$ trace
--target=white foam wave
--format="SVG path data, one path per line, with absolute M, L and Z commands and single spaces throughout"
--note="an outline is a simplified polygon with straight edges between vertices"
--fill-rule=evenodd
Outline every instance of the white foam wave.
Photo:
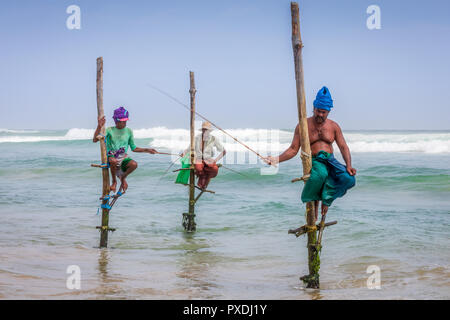
M 73 128 L 68 130 L 68 131 L 63 138 L 63 140 L 85 140 L 92 139 L 95 131 L 94 129 L 87 129 Z
M 351 152 L 409 152 L 432 153 L 450 153 L 450 133 L 429 132 L 413 133 L 409 132 L 403 133 L 387 133 L 379 132 L 373 133 L 343 132 Z M 245 128 L 243 129 L 230 129 L 226 131 L 258 152 L 263 152 L 267 151 L 273 153 L 284 151 L 290 145 L 292 137 L 292 130 L 266 129 L 255 129 Z M 188 147 L 190 136 L 188 129 L 172 129 L 161 127 L 146 128 L 133 130 L 136 139 L 152 139 L 151 143 L 152 147 L 181 151 Z M 95 129 L 71 128 L 65 134 L 52 136 L 48 135 L 24 135 L 19 133 L 31 132 L 26 130 L 19 130 L 1 129 L 6 135 L 0 137 L 0 143 L 54 141 L 77 140 L 91 140 Z M 247 151 L 247 149 L 219 130 L 214 130 L 213 133 L 219 140 L 229 152 L 240 152 Z M 335 153 L 340 151 L 335 144 Z
M 230 129 L 225 131 L 259 153 L 272 153 L 279 152 L 286 149 L 290 144 L 284 141 L 290 141 L 292 134 L 282 130 L 276 129 Z M 169 149 L 175 152 L 181 151 L 187 148 L 190 142 L 190 131 L 183 129 L 177 129 L 175 130 L 163 128 L 158 128 L 157 134 L 152 135 L 154 139 L 151 143 L 151 146 L 158 148 L 164 148 Z M 228 152 L 244 152 L 248 150 L 242 145 L 234 141 L 233 138 L 219 130 L 214 130 L 213 134 L 222 144 Z M 200 130 L 196 134 L 200 134 Z
M 35 130 L 18 130 L 8 129 L 0 128 L 0 133 L 14 133 L 18 134 L 25 133 L 23 134 L 29 133 L 27 134 L 34 133 L 39 133 L 39 131 Z
M 11 142 L 15 143 L 24 142 L 34 142 L 53 141 L 76 140 L 84 140 L 91 139 L 94 133 L 94 129 L 84 129 L 72 128 L 63 136 L 50 136 L 42 135 L 44 136 L 36 135 L 29 136 L 25 135 L 14 135 L 0 136 L 0 143 Z M 11 130 L 7 133 L 20 133 L 13 130 Z M 23 132 L 30 133 L 30 131 L 23 131 Z M 32 133 L 39 133 L 39 131 L 35 131 L 37 132 Z
M 351 152 L 409 152 L 432 153 L 450 153 L 450 133 L 407 133 L 403 134 L 377 133 L 344 133 L 347 142 Z M 245 129 L 226 130 L 256 151 L 268 152 L 272 153 L 285 151 L 290 145 L 293 133 L 285 130 Z M 166 148 L 173 150 L 182 150 L 188 146 L 189 142 L 189 132 L 185 130 L 177 137 L 161 137 L 153 141 L 151 145 L 155 147 Z M 219 131 L 215 131 L 214 134 L 222 143 L 227 150 L 239 152 L 247 150 L 242 145 L 235 142 L 231 138 Z M 334 143 L 334 148 L 335 152 L 339 152 L 338 146 Z
M 30 142 L 36 142 L 49 141 L 66 140 L 62 138 L 64 137 L 41 136 L 9 136 L 5 137 L 0 137 L 0 143 L 11 143 Z
M 259 153 L 271 153 L 284 151 L 285 149 L 289 147 L 290 143 L 279 143 L 275 142 L 273 143 L 265 141 L 253 142 L 244 140 L 243 142 L 249 146 L 252 149 Z M 162 148 L 171 150 L 174 152 L 178 152 L 186 149 L 189 145 L 189 139 L 181 140 L 169 139 L 171 140 L 161 139 L 156 139 L 148 144 L 155 148 Z M 244 146 L 238 143 L 234 142 L 222 142 L 223 147 L 229 152 L 244 152 L 249 151 Z
M 350 133 L 344 134 L 351 152 L 409 152 L 432 153 L 450 153 L 450 133 L 417 133 L 395 134 L 384 134 L 382 133 L 372 134 Z

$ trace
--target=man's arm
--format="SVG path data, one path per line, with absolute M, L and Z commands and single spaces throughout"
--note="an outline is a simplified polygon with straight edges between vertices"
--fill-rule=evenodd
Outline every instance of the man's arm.
M 143 148 L 137 147 L 133 150 L 131 151 L 141 153 L 147 153 L 154 154 L 158 153 L 158 151 L 152 148 Z
M 194 150 L 194 154 L 196 154 L 200 153 L 200 150 L 198 149 L 199 143 L 200 142 L 198 138 L 198 136 L 196 136 L 194 140 L 194 146 L 195 146 Z M 183 152 L 179 154 L 180 157 L 184 157 L 188 152 L 190 152 L 191 145 L 189 143 L 189 145 Z
M 106 121 L 105 116 L 101 117 L 103 118 L 98 119 L 98 125 L 94 133 L 93 140 L 94 143 L 98 142 L 100 140 L 97 137 L 100 133 L 102 127 L 105 125 Z
M 217 157 L 214 161 L 217 162 L 226 154 L 226 150 L 224 149 Z
M 218 140 L 215 136 L 214 138 L 214 145 L 217 150 L 218 151 L 222 150 L 215 159 L 213 159 L 205 160 L 206 163 L 211 164 L 216 164 L 226 153 L 226 151 L 223 146 Z
M 129 128 L 128 128 L 130 136 L 129 135 L 129 140 L 128 142 L 130 147 L 133 152 L 144 153 L 148 153 L 153 154 L 158 153 L 155 149 L 151 148 L 143 148 L 137 147 L 134 141 L 134 136 L 133 131 Z
M 180 157 L 184 157 L 189 151 L 189 148 L 186 148 L 184 151 L 179 154 Z
M 300 142 L 299 130 L 299 126 L 298 123 L 294 131 L 294 135 L 291 144 L 288 149 L 287 149 L 281 154 L 277 157 L 268 157 L 268 162 L 269 164 L 276 163 L 280 163 L 284 161 L 286 161 L 292 158 L 297 154 L 299 150 L 301 145 Z
M 215 138 L 215 145 L 219 152 L 220 149 L 221 150 L 223 151 L 218 155 L 214 161 L 214 163 L 218 162 L 226 153 L 226 151 L 223 146 L 218 140 L 219 139 Z
M 336 142 L 339 148 L 347 167 L 347 172 L 352 176 L 356 174 L 356 169 L 353 168 L 351 162 L 351 156 L 350 151 L 345 140 L 341 129 L 337 123 L 335 123 L 335 136 Z

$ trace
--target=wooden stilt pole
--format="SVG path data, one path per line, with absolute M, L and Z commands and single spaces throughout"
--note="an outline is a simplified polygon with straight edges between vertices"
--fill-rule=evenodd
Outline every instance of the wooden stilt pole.
M 194 232 L 196 229 L 196 224 L 194 219 L 195 215 L 195 174 L 194 170 L 195 152 L 194 154 L 195 148 L 195 97 L 196 91 L 195 86 L 194 73 L 190 70 L 190 103 L 191 107 L 190 114 L 190 156 L 191 164 L 190 168 L 189 189 L 189 200 L 188 213 L 183 213 L 183 226 L 187 232 Z
M 96 82 L 97 94 L 97 102 L 98 120 L 104 116 L 103 99 L 103 58 L 99 57 L 97 60 L 97 78 Z M 100 229 L 100 247 L 107 247 L 108 236 L 109 226 L 108 228 L 109 218 L 109 209 L 103 207 L 108 205 L 109 200 L 102 200 L 102 223 Z M 102 178 L 103 182 L 102 195 L 102 199 L 109 195 L 110 191 L 109 178 L 109 171 L 108 167 L 103 166 L 102 169 Z M 107 154 L 105 136 L 105 125 L 101 129 L 100 134 L 102 135 L 100 140 L 101 160 L 102 164 L 107 164 Z
M 308 130 L 306 109 L 302 55 L 302 48 L 303 46 L 301 38 L 299 18 L 299 8 L 297 2 L 291 2 L 292 30 L 292 43 L 294 56 L 297 102 L 299 121 L 299 130 L 301 145 L 301 156 L 303 168 L 303 176 L 309 175 L 312 167 L 311 151 Z M 316 247 L 317 240 L 316 236 L 317 230 L 314 209 L 314 202 L 308 202 L 306 205 L 306 226 L 308 238 L 308 259 L 309 275 L 301 277 L 308 288 L 319 288 L 319 275 L 320 261 L 319 256 L 320 248 Z

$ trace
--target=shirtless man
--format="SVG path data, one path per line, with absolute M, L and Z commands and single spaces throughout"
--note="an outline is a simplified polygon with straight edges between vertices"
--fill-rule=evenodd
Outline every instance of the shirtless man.
M 314 110 L 313 116 L 307 119 L 309 136 L 312 156 L 312 168 L 310 176 L 304 187 L 301 198 L 303 202 L 315 201 L 315 217 L 318 218 L 318 208 L 319 200 L 322 201 L 321 214 L 326 215 L 328 208 L 335 199 L 344 195 L 348 189 L 355 185 L 355 181 L 356 169 L 352 167 L 350 150 L 347 145 L 342 132 L 338 124 L 327 118 L 333 105 L 333 101 L 328 88 L 324 87 L 319 90 L 314 103 Z M 297 124 L 290 147 L 277 157 L 269 157 L 265 159 L 268 164 L 276 164 L 293 158 L 298 152 L 301 146 L 300 144 L 299 125 Z M 333 156 L 333 142 L 335 142 L 339 148 L 345 162 L 346 166 L 339 163 Z

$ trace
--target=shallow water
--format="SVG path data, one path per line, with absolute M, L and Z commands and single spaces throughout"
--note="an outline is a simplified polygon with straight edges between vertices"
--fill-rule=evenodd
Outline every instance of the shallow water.
M 187 187 L 173 184 L 176 173 L 163 174 L 170 164 L 171 157 L 162 155 L 132 154 L 139 164 L 138 170 L 129 177 L 129 190 L 117 203 L 110 214 L 110 226 L 118 229 L 109 236 L 109 249 L 98 249 L 100 216 L 97 211 L 101 189 L 101 172 L 89 165 L 99 161 L 99 147 L 83 137 L 67 137 L 68 132 L 4 132 L 0 133 L 0 176 L 3 182 L 0 186 L 0 299 L 318 299 L 450 299 L 449 239 L 450 223 L 450 153 L 437 144 L 436 149 L 422 149 L 422 141 L 443 141 L 444 146 L 450 143 L 449 133 L 394 133 L 382 133 L 352 132 L 348 144 L 358 150 L 364 141 L 369 144 L 364 151 L 352 152 L 354 167 L 358 169 L 357 184 L 346 196 L 335 201 L 327 216 L 328 221 L 337 220 L 337 224 L 326 229 L 323 238 L 320 290 L 304 289 L 299 279 L 307 270 L 306 238 L 289 235 L 287 230 L 304 224 L 304 207 L 299 201 L 302 185 L 290 183 L 291 179 L 300 175 L 301 162 L 298 158 L 282 164 L 277 175 L 260 175 L 261 164 L 226 164 L 231 168 L 243 173 L 245 177 L 222 168 L 209 187 L 217 193 L 203 195 L 196 208 L 197 233 L 190 235 L 185 234 L 181 225 L 182 213 L 187 210 Z M 66 286 L 68 265 L 78 265 L 81 270 L 81 290 L 69 290 Z M 378 144 L 386 141 L 409 144 L 420 149 L 409 151 L 372 152 Z M 365 272 L 370 265 L 380 266 L 381 274 L 381 290 L 368 289 L 366 283 L 370 274 Z M 156 136 L 154 129 L 147 138 L 143 133 L 136 141 L 138 146 L 152 145 L 159 148 L 165 138 Z M 289 143 L 290 133 L 282 130 L 282 147 Z M 55 138 L 42 141 L 42 136 Z

